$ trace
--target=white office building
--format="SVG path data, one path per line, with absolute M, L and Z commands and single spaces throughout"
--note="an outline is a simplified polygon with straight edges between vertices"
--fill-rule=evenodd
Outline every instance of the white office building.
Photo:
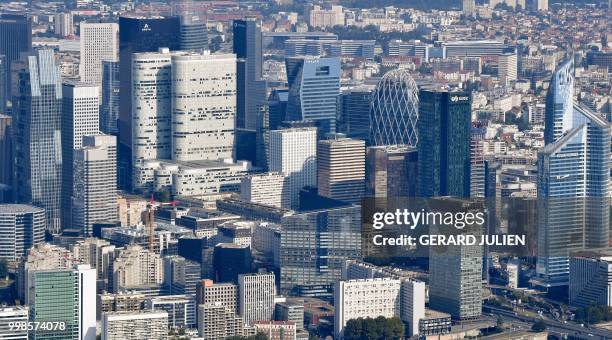
M 171 62 L 172 72 L 172 159 L 176 161 L 211 160 L 232 158 L 236 107 L 236 58 L 234 54 L 186 53 L 173 55 Z
M 117 150 L 116 137 L 111 135 L 94 135 L 83 137 L 83 147 L 74 151 L 73 192 L 72 190 L 73 226 L 80 229 L 84 235 L 91 236 L 93 229 L 93 224 L 97 222 L 117 220 L 118 213 L 117 204 Z
M 259 274 L 247 274 L 239 275 L 238 294 L 238 299 L 239 313 L 243 318 L 245 324 L 248 325 L 254 321 L 271 320 L 273 319 L 275 307 L 275 275 L 272 273 L 261 273 Z
M 317 182 L 317 129 L 313 127 L 306 127 L 302 128 L 293 128 L 270 131 L 270 171 L 284 173 L 288 180 L 290 196 L 290 205 L 286 208 L 297 208 L 299 204 L 298 200 L 300 190 L 306 186 L 316 186 Z
M 518 72 L 517 71 L 518 66 L 517 59 L 517 53 L 504 53 L 498 57 L 498 77 L 502 83 L 506 84 L 517 79 Z
M 421 319 L 425 318 L 425 311 L 426 289 L 424 282 L 418 281 L 404 280 L 401 284 L 401 312 L 400 314 L 401 320 L 408 324 L 408 336 L 412 337 L 419 333 L 419 324 Z
M 80 22 L 80 68 L 79 73 L 81 77 L 81 81 L 95 85 L 101 88 L 103 71 L 102 62 L 106 60 L 118 60 L 118 34 L 119 28 L 117 23 L 92 23 Z
M 278 207 L 286 207 L 290 205 L 290 201 L 287 178 L 282 173 L 274 172 L 270 172 L 266 173 L 249 175 L 241 179 L 240 193 L 241 199 L 255 203 L 263 204 Z

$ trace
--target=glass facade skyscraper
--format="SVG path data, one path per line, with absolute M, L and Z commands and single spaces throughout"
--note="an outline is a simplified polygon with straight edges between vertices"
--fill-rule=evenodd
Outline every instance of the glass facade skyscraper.
M 334 208 L 304 212 L 282 218 L 280 257 L 281 276 L 280 283 L 281 294 L 295 293 L 301 290 L 307 290 L 309 286 L 320 286 L 331 285 L 341 278 L 342 265 L 345 259 L 357 259 L 361 257 L 361 211 L 359 206 L 345 206 Z
M 470 189 L 470 146 L 471 124 L 471 94 L 467 92 L 423 88 L 420 92 L 418 131 L 419 140 L 418 147 L 418 196 L 425 197 L 442 196 L 469 197 Z
M 62 185 L 62 149 L 61 126 L 62 104 L 62 87 L 59 67 L 55 63 L 53 50 L 39 50 L 35 54 L 27 55 L 20 61 L 15 74 L 19 85 L 14 88 L 15 92 L 13 97 L 15 126 L 15 160 L 14 175 L 15 191 L 17 202 L 26 203 L 44 208 L 46 212 L 48 230 L 53 233 L 59 233 L 61 229 L 60 212 Z
M 168 48 L 172 50 L 178 50 L 180 46 L 180 17 L 119 17 L 119 44 L 120 80 L 119 127 L 118 169 L 119 185 L 127 189 L 131 185 L 132 169 L 132 90 L 132 53 L 154 52 L 161 48 Z
M 385 145 L 407 145 L 416 147 L 418 139 L 417 127 L 419 102 L 418 89 L 416 84 L 410 75 L 407 70 L 398 69 L 387 72 L 379 82 L 373 95 L 370 112 L 370 119 L 371 123 L 370 132 L 370 142 L 374 145 L 378 146 Z
M 545 131 L 546 146 L 538 153 L 538 196 L 540 205 L 538 210 L 538 252 L 537 273 L 541 282 L 547 286 L 567 285 L 569 268 L 569 255 L 574 251 L 604 247 L 608 246 L 610 218 L 609 213 L 610 198 L 609 194 L 610 182 L 610 150 L 611 128 L 610 123 L 589 109 L 573 102 L 573 61 L 569 60 L 559 65 L 552 77 L 547 95 Z
M 118 135 L 119 106 L 120 80 L 119 81 L 120 73 L 119 62 L 117 61 L 106 60 L 102 62 L 102 104 L 100 114 L 100 130 L 107 134 Z
M 370 132 L 370 109 L 373 91 L 373 87 L 364 85 L 343 91 L 340 100 L 340 106 L 341 112 L 337 128 L 338 132 L 344 133 L 347 137 L 368 140 Z
M 11 64 L 15 61 L 19 59 L 21 53 L 32 50 L 32 26 L 31 19 L 25 15 L 19 14 L 0 14 L 0 55 L 4 55 L 5 58 L 2 64 L 3 69 L 0 73 L 4 76 L 0 81 L 4 83 L 0 88 L 4 88 L 4 92 L 0 98 L 9 99 L 11 94 Z M 0 104 L 0 109 L 4 107 L 5 103 Z
M 338 98 L 340 94 L 340 78 L 341 70 L 339 58 L 301 57 L 286 58 L 286 65 L 289 88 L 289 96 L 287 106 L 287 120 L 299 121 L 306 120 L 314 121 L 322 133 L 336 132 L 336 117 L 338 110 Z

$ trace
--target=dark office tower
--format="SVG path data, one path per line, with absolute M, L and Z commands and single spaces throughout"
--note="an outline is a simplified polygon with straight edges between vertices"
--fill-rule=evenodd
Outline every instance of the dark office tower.
M 233 243 L 220 243 L 215 246 L 213 256 L 214 260 L 215 282 L 230 282 L 237 283 L 239 274 L 246 274 L 251 272 L 252 256 L 250 246 Z
M 180 46 L 180 17 L 119 17 L 119 52 L 120 72 L 119 141 L 118 169 L 119 185 L 124 188 L 130 188 L 132 181 L 132 129 L 132 54 L 142 52 L 154 52 L 163 47 L 173 50 L 178 50 Z
M 418 152 L 416 148 L 405 145 L 393 145 L 391 146 L 378 146 L 368 147 L 366 153 L 366 197 L 416 197 L 417 183 Z
M 0 14 L 0 55 L 4 55 L 6 59 L 2 66 L 4 67 L 4 77 L 2 80 L 4 83 L 4 100 L 9 99 L 11 94 L 11 66 L 12 62 L 19 59 L 20 53 L 32 50 L 32 27 L 30 18 L 24 15 L 16 14 Z
M 60 215 L 61 182 L 62 176 L 61 122 L 62 106 L 62 90 L 60 70 L 55 61 L 53 50 L 40 50 L 36 52 L 23 57 L 16 66 L 15 76 L 18 86 L 14 86 L 13 101 L 14 108 L 13 115 L 14 121 L 15 151 L 14 184 L 17 201 L 44 208 L 46 212 L 48 230 L 53 233 L 59 233 L 61 228 Z
M 196 15 L 187 13 L 181 16 L 180 35 L 180 50 L 202 50 L 208 48 L 208 38 L 205 23 Z
M 107 134 L 118 135 L 119 104 L 120 82 L 120 75 L 119 62 L 117 61 L 106 60 L 102 62 L 103 71 L 102 88 L 102 105 L 100 115 L 100 130 Z
M 452 91 L 434 88 L 423 88 L 419 94 L 419 118 L 417 123 L 419 140 L 418 145 L 418 192 L 420 197 L 446 196 L 461 197 L 469 197 L 470 191 L 470 146 L 471 124 L 471 93 L 462 91 Z
M 8 93 L 10 88 L 10 84 L 6 82 L 7 80 L 6 74 L 10 69 L 10 65 L 7 65 L 6 56 L 0 54 L 0 113 L 6 113 L 6 109 L 8 97 Z
M 262 37 L 260 24 L 254 20 L 235 20 L 233 23 L 233 50 L 238 59 L 237 76 L 237 104 L 236 127 L 255 130 L 256 126 L 257 112 L 257 106 L 260 101 L 265 99 L 266 87 L 266 82 L 261 80 L 262 74 Z
M 347 137 L 365 140 L 367 141 L 370 131 L 370 109 L 372 98 L 373 87 L 366 85 L 344 90 L 340 98 L 340 109 L 341 111 L 338 124 L 338 132 L 344 133 Z
M 12 134 L 11 129 L 12 121 L 12 117 L 4 114 L 0 113 L 0 186 L 0 203 L 8 203 L 11 198 L 9 187 L 12 185 L 13 172 L 13 159 Z

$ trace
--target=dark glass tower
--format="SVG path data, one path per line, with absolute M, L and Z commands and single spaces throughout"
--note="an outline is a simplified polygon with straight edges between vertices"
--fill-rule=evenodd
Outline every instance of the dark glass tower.
M 4 92 L 0 97 L 6 99 L 10 98 L 11 71 L 11 63 L 19 58 L 20 53 L 32 50 L 32 27 L 30 18 L 24 15 L 12 14 L 0 14 L 0 55 L 4 55 L 5 59 L 2 64 L 4 77 L 0 79 L 4 84 L 0 88 L 4 88 Z M 4 109 L 5 101 L 0 105 L 0 109 Z
M 467 92 L 425 88 L 420 90 L 419 97 L 419 118 L 417 123 L 419 140 L 418 147 L 418 172 L 419 176 L 418 193 L 420 197 L 448 196 L 459 197 L 469 197 L 470 191 L 470 146 L 471 124 L 471 94 Z
M 198 16 L 185 14 L 181 16 L 180 37 L 180 50 L 199 50 L 206 49 L 208 45 L 208 38 L 205 24 Z
M 102 90 L 102 105 L 100 115 L 100 130 L 107 134 L 118 135 L 118 127 L 120 91 L 120 75 L 119 62 L 117 61 L 106 60 L 102 62 L 103 69 Z
M 256 128 L 258 105 L 265 99 L 266 87 L 266 82 L 261 80 L 262 74 L 262 38 L 260 25 L 257 21 L 251 20 L 235 20 L 233 23 L 233 50 L 238 59 L 237 78 L 238 85 L 237 94 L 237 104 L 236 127 L 253 130 Z
M 55 63 L 54 55 L 52 50 L 40 50 L 35 54 L 27 55 L 19 62 L 15 76 L 18 83 L 13 94 L 15 129 L 15 164 L 14 173 L 15 193 L 18 202 L 31 204 L 46 209 L 47 229 L 54 233 L 59 233 L 61 228 L 60 219 L 60 206 L 62 175 L 61 124 L 62 102 L 62 91 L 60 69 Z
M 120 33 L 119 38 L 120 85 L 119 122 L 118 175 L 120 188 L 129 188 L 131 184 L 132 172 L 131 156 L 132 150 L 132 97 L 131 84 L 132 54 L 142 52 L 153 52 L 163 47 L 173 50 L 178 50 L 180 46 L 180 17 L 120 17 L 119 22 Z

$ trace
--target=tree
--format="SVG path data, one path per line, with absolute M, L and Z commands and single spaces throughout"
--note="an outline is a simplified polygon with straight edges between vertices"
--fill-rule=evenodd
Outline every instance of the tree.
M 531 329 L 536 332 L 541 332 L 545 331 L 547 327 L 546 326 L 545 322 L 541 319 L 537 321 L 532 325 Z
M 375 319 L 370 318 L 362 319 L 364 318 L 353 319 L 348 321 L 344 329 L 344 340 L 362 340 L 366 339 L 381 340 L 400 340 L 404 335 L 404 325 L 400 319 L 396 317 L 390 318 L 380 316 Z

